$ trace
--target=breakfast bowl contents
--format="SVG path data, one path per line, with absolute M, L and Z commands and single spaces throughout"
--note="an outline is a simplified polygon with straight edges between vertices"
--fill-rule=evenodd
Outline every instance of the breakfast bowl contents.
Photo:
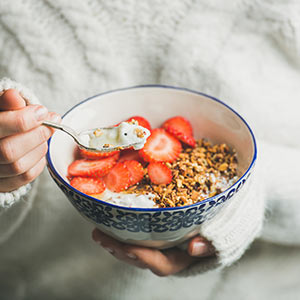
M 80 132 L 88 128 L 104 127 L 108 125 L 120 128 L 118 135 L 108 136 L 100 132 L 94 132 L 90 139 L 98 139 L 97 144 L 103 146 L 106 142 L 106 138 L 111 141 L 120 140 L 120 135 L 128 132 L 129 126 L 132 135 L 144 138 L 141 147 L 109 152 L 93 152 L 78 148 L 72 139 L 59 132 L 55 133 L 49 142 L 49 150 L 47 156 L 49 173 L 80 214 L 104 232 L 122 241 L 157 248 L 166 248 L 176 245 L 197 234 L 204 222 L 217 214 L 233 197 L 243 197 L 251 185 L 249 177 L 252 171 L 256 157 L 255 139 L 248 125 L 237 113 L 220 101 L 203 94 L 183 89 L 160 86 L 142 86 L 115 91 L 95 96 L 84 101 L 67 112 L 63 118 L 63 123 Z
M 71 186 L 88 195 L 118 205 L 128 207 L 158 207 L 162 208 L 171 207 L 176 207 L 194 204 L 207 198 L 215 196 L 224 191 L 237 180 L 237 160 L 235 151 L 230 149 L 225 143 L 213 145 L 204 139 L 196 141 L 193 136 L 193 131 L 191 123 L 181 116 L 175 116 L 165 121 L 160 128 L 156 128 L 151 132 L 146 128 L 139 126 L 138 121 L 131 117 L 128 122 L 120 122 L 122 127 L 128 128 L 125 124 L 135 124 L 134 130 L 138 129 L 141 136 L 145 137 L 142 147 L 138 147 L 140 151 L 134 148 L 124 153 L 131 151 L 132 157 L 128 159 L 123 155 L 122 149 L 118 152 L 98 153 L 90 152 L 84 149 L 78 149 L 81 158 L 71 163 L 68 168 L 68 176 Z M 135 201 L 127 195 L 143 195 L 144 201 Z M 105 135 L 97 133 L 101 139 L 101 144 L 106 144 Z M 146 119 L 140 116 L 135 116 L 139 120 L 144 120 L 145 123 L 150 124 Z M 119 135 L 127 134 L 128 130 L 122 130 Z M 116 140 L 115 134 L 112 139 Z M 107 140 L 112 138 L 108 135 Z M 117 195 L 114 193 L 122 193 Z

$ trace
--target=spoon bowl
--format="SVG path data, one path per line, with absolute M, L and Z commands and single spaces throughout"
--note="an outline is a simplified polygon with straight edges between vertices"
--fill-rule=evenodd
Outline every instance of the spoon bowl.
M 43 125 L 57 129 L 58 129 L 66 133 L 71 136 L 80 148 L 92 152 L 99 152 L 104 153 L 116 151 L 126 149 L 131 147 L 135 148 L 139 146 L 140 142 L 125 144 L 116 145 L 106 144 L 109 146 L 105 147 L 101 147 L 97 148 L 88 146 L 88 142 L 87 139 L 90 134 L 98 130 L 104 131 L 112 130 L 116 130 L 116 126 L 90 129 L 82 131 L 78 134 L 75 130 L 68 126 L 53 122 L 49 121 L 45 121 L 44 120 Z

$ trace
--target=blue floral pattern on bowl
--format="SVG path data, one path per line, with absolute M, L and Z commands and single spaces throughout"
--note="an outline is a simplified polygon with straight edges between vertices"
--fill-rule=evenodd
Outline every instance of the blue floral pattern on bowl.
M 115 236 L 120 239 L 126 238 L 127 242 L 138 237 L 134 234 L 132 237 L 130 233 L 169 233 L 174 232 L 176 236 L 176 233 L 183 229 L 192 231 L 199 227 L 204 221 L 209 219 L 216 215 L 222 206 L 239 191 L 245 184 L 251 173 L 249 172 L 246 178 L 244 178 L 235 183 L 230 189 L 216 196 L 199 203 L 190 206 L 173 209 L 137 209 L 130 211 L 126 208 L 113 205 L 83 194 L 69 186 L 60 183 L 50 166 L 48 165 L 49 172 L 55 182 L 67 197 L 75 208 L 86 218 L 94 223 L 101 230 L 109 229 L 114 231 Z

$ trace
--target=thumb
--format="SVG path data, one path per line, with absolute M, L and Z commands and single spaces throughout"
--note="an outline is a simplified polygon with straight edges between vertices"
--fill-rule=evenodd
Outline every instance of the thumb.
M 187 250 L 190 256 L 197 257 L 205 257 L 210 256 L 215 254 L 215 250 L 211 243 L 204 238 L 200 236 L 194 237 L 196 238 L 191 239 L 188 245 L 188 249 Z
M 11 110 L 17 110 L 22 108 L 26 106 L 26 103 L 24 99 L 17 90 L 13 89 L 7 89 L 0 97 L 0 110 L 4 111 Z

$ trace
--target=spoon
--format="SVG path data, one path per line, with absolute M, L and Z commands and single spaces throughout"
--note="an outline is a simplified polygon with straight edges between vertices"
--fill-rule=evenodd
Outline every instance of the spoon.
M 140 126 L 134 126 L 142 128 L 144 134 L 143 139 L 137 142 L 127 144 L 117 145 L 112 145 L 108 143 L 103 145 L 102 147 L 89 147 L 87 139 L 89 135 L 94 133 L 97 131 L 110 131 L 114 130 L 115 131 L 119 128 L 115 126 L 113 127 L 107 127 L 90 129 L 77 133 L 73 129 L 68 126 L 49 121 L 45 121 L 41 124 L 57 129 L 58 129 L 66 133 L 72 137 L 78 145 L 79 147 L 88 151 L 95 152 L 110 152 L 124 149 L 132 147 L 137 150 L 142 148 L 145 142 L 147 137 L 151 134 L 149 130 Z M 124 134 L 127 135 L 127 133 Z M 84 142 L 87 141 L 87 143 Z

